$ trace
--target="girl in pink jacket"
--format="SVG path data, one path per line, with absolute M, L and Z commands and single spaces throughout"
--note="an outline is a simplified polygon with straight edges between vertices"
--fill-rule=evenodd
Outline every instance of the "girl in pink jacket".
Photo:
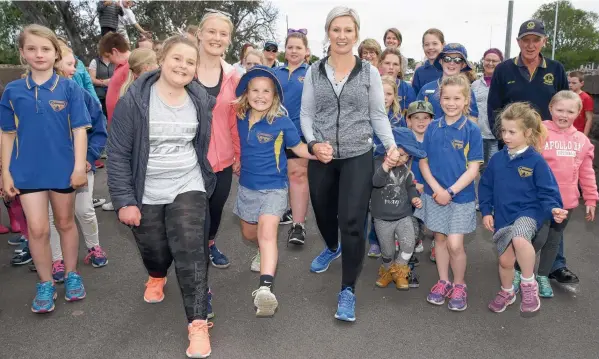
M 551 223 L 546 241 L 542 248 L 537 278 L 540 297 L 553 297 L 553 292 L 548 278 L 557 254 L 560 243 L 563 239 L 563 233 L 573 209 L 578 206 L 580 196 L 578 185 L 581 187 L 586 208 L 586 218 L 589 222 L 594 220 L 596 203 L 599 198 L 595 175 L 593 168 L 594 147 L 586 136 L 574 127 L 573 123 L 582 109 L 582 104 L 579 96 L 571 91 L 559 91 L 552 99 L 549 105 L 552 120 L 543 122 L 548 131 L 548 137 L 542 154 L 553 172 L 557 180 L 564 207 L 568 212 L 568 218 L 560 224 Z

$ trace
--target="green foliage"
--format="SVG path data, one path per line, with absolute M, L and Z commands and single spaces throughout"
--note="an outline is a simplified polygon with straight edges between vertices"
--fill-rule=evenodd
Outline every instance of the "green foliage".
M 22 25 L 22 14 L 20 10 L 8 2 L 0 2 L 0 24 L 3 24 L 0 27 L 0 64 L 19 64 L 19 54 L 16 40 L 18 32 Z
M 596 26 L 599 22 L 599 15 L 591 11 L 586 11 L 574 8 L 570 1 L 559 1 L 557 36 L 555 55 L 555 59 L 563 64 L 566 70 L 574 70 L 585 64 L 590 62 L 599 63 L 599 31 Z M 539 19 L 543 21 L 545 25 L 545 29 L 549 37 L 547 44 L 543 51 L 544 56 L 550 57 L 552 50 L 556 2 L 544 4 L 534 13 L 533 18 Z

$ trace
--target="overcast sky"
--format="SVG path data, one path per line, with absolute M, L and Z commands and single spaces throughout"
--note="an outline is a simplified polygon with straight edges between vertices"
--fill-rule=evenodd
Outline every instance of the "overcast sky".
M 401 51 L 406 57 L 421 60 L 424 56 L 421 45 L 422 34 L 427 28 L 435 27 L 443 30 L 447 42 L 460 42 L 466 46 L 470 60 L 478 61 L 489 45 L 504 50 L 507 18 L 508 0 L 371 0 L 367 1 L 353 0 L 346 1 L 288 0 L 272 0 L 273 4 L 279 8 L 280 16 L 277 30 L 281 49 L 286 35 L 286 16 L 288 16 L 289 28 L 307 28 L 309 43 L 314 54 L 321 57 L 325 32 L 324 25 L 327 14 L 333 7 L 340 5 L 352 7 L 358 12 L 361 22 L 360 40 L 370 37 L 376 39 L 383 47 L 382 38 L 385 30 L 390 27 L 398 27 L 403 37 Z M 515 40 L 520 24 L 530 18 L 540 5 L 552 2 L 547 0 L 515 0 L 512 35 L 511 56 L 515 56 L 519 51 Z M 599 13 L 599 0 L 572 0 L 574 7 Z

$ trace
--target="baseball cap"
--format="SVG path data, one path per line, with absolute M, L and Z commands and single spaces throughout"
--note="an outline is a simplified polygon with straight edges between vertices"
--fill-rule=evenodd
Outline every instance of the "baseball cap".
M 406 116 L 409 117 L 417 113 L 425 113 L 430 114 L 433 118 L 435 115 L 434 110 L 432 105 L 430 102 L 426 101 L 416 101 L 411 103 L 408 107 Z
M 547 37 L 545 30 L 544 24 L 541 20 L 532 19 L 531 20 L 525 21 L 520 27 L 517 39 L 521 39 L 527 35 L 536 35 L 542 37 Z
M 264 49 L 266 50 L 267 48 L 274 47 L 276 52 L 278 49 L 278 44 L 276 42 L 272 41 L 268 40 L 270 41 L 266 41 L 264 45 Z

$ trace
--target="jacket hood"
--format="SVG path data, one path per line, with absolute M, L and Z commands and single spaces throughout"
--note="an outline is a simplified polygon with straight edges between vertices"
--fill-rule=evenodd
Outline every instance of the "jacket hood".
M 545 120 L 547 121 L 543 121 L 543 123 L 547 129 L 549 131 L 559 133 L 569 134 L 574 134 L 578 130 L 573 126 L 568 127 L 570 128 L 564 129 L 560 129 L 554 122 L 550 120 Z

